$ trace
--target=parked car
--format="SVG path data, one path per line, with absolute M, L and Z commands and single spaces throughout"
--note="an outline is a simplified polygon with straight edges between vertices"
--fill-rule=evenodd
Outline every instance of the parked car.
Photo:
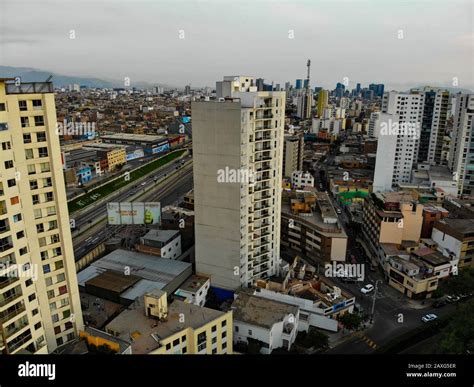
M 434 320 L 438 318 L 438 316 L 434 314 L 428 314 L 424 316 L 421 319 L 422 321 L 426 323 Z
M 374 290 L 374 286 L 372 284 L 369 284 L 365 285 L 362 289 L 361 287 L 361 291 L 363 294 L 367 294 L 373 291 Z
M 449 295 L 451 296 L 447 296 L 446 301 L 449 303 L 454 303 L 459 301 L 460 299 L 461 298 L 455 295 Z
M 446 305 L 448 303 L 444 300 L 438 300 L 440 301 L 436 301 L 433 305 L 434 308 L 440 308 Z

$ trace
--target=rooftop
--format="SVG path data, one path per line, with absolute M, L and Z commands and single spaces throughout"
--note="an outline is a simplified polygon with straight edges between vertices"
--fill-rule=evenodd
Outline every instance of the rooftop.
M 119 334 L 119 338 L 126 341 L 131 341 L 133 353 L 138 354 L 146 354 L 159 348 L 160 346 L 159 341 L 184 330 L 184 329 L 189 328 L 197 329 L 224 315 L 225 313 L 217 310 L 201 307 L 175 299 L 168 304 L 168 315 L 167 319 L 162 321 L 145 315 L 145 307 L 143 298 L 139 298 L 126 310 L 119 315 L 106 326 L 106 329 Z M 180 315 L 186 316 L 185 323 L 181 322 Z
M 195 292 L 200 289 L 203 285 L 210 280 L 210 278 L 206 276 L 202 275 L 194 274 L 186 280 L 179 288 L 181 290 L 191 292 Z
M 175 237 L 175 236 L 180 234 L 178 230 L 163 230 L 153 229 L 143 236 L 143 238 L 147 240 L 151 240 L 164 243 L 169 241 Z
M 127 133 L 117 133 L 115 134 L 100 135 L 102 139 L 115 140 L 127 140 L 147 142 L 155 142 L 160 141 L 166 139 L 166 137 L 165 136 L 157 135 L 135 134 Z
M 250 295 L 244 292 L 239 292 L 236 298 L 232 304 L 233 316 L 235 321 L 245 322 L 254 325 L 266 328 L 271 328 L 276 323 L 283 321 L 284 317 L 291 314 L 296 316 L 298 312 L 298 307 L 291 305 Z

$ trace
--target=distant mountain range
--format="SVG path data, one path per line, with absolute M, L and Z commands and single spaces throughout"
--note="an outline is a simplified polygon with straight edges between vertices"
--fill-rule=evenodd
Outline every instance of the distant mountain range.
M 6 78 L 11 77 L 21 77 L 22 82 L 38 82 L 45 81 L 49 76 L 53 76 L 52 80 L 54 87 L 65 87 L 71 84 L 80 84 L 78 85 L 94 88 L 114 88 L 124 87 L 123 81 L 113 80 L 105 80 L 97 78 L 84 77 L 60 75 L 53 72 L 31 68 L 22 67 L 0 66 L 0 77 Z M 144 87 L 150 88 L 156 86 L 161 86 L 170 87 L 162 84 L 155 84 L 144 82 L 138 82 L 134 85 L 139 88 Z
M 117 88 L 124 87 L 123 80 L 105 80 L 97 78 L 70 76 L 62 75 L 47 71 L 38 69 L 22 67 L 0 66 L 0 77 L 15 77 L 20 76 L 23 82 L 39 82 L 44 81 L 51 75 L 53 76 L 52 80 L 54 87 L 65 87 L 71 84 L 80 84 L 78 85 L 94 88 Z M 156 86 L 170 88 L 174 88 L 175 86 L 158 83 L 142 82 L 138 82 L 133 84 L 139 88 L 150 88 Z M 434 85 L 432 86 L 446 89 L 453 93 L 472 93 L 472 91 L 464 88 L 448 87 L 440 85 Z M 418 85 L 411 88 L 422 88 L 426 85 Z

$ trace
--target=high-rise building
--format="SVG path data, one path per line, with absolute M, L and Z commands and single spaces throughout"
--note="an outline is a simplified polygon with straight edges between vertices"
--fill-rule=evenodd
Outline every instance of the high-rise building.
M 384 94 L 382 101 L 382 113 L 378 120 L 379 127 L 376 126 L 374 130 L 378 135 L 378 143 L 376 163 L 374 177 L 374 192 L 387 190 L 396 185 L 410 182 L 412 168 L 417 159 L 419 144 L 420 129 L 423 116 L 424 93 L 415 92 L 407 93 L 403 93 L 391 91 Z M 391 186 L 388 185 L 391 178 Z
M 317 115 L 321 118 L 323 114 L 324 109 L 328 106 L 329 94 L 329 92 L 328 91 L 323 89 L 319 92 L 318 96 Z
M 215 287 L 234 290 L 241 286 L 249 286 L 257 279 L 271 276 L 279 273 L 280 255 L 280 230 L 283 141 L 285 110 L 285 92 L 259 92 L 253 84 L 253 77 L 231 76 L 217 83 L 217 100 L 192 103 L 195 219 L 196 259 L 196 271 L 210 275 Z
M 301 79 L 296 79 L 295 88 L 297 90 L 299 90 L 303 88 L 303 80 Z
M 344 96 L 345 90 L 345 85 L 341 83 L 337 83 L 335 90 L 334 89 L 335 96 L 340 98 L 340 97 Z
M 448 165 L 458 183 L 458 195 L 463 195 L 470 196 L 474 195 L 474 102 L 474 94 L 457 94 L 454 103 L 453 128 L 453 135 L 449 155 L 449 161 Z
M 297 116 L 302 119 L 308 119 L 311 117 L 312 103 L 313 98 L 312 91 L 310 90 L 303 90 L 301 91 L 300 91 L 297 97 Z
M 186 85 L 185 88 L 184 94 L 186 95 L 190 95 L 191 93 L 191 87 L 190 85 Z
M 425 88 L 423 91 L 425 96 L 423 110 L 423 117 L 421 125 L 420 140 L 420 144 L 418 154 L 418 162 L 427 162 L 433 165 L 440 165 L 443 161 L 442 153 L 443 143 L 443 139 L 446 134 L 446 128 L 451 107 L 450 91 L 437 89 Z
M 304 137 L 301 135 L 285 135 L 284 140 L 283 163 L 283 177 L 291 177 L 294 171 L 303 171 L 304 145 Z
M 382 84 L 370 84 L 369 86 L 369 90 L 371 90 L 374 92 L 374 96 L 383 97 L 384 93 L 384 85 Z
M 0 79 L 0 137 L 2 161 L 0 165 L 0 350 L 6 354 L 13 354 L 23 350 L 32 353 L 50 353 L 59 346 L 77 337 L 83 324 L 67 204 L 59 139 L 56 129 L 56 112 L 53 86 L 51 82 L 13 84 L 7 79 Z

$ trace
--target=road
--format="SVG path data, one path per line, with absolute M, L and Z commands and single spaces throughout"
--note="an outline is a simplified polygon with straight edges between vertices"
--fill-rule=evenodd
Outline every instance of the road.
M 140 190 L 143 190 L 154 184 L 154 179 L 159 179 L 168 175 L 176 170 L 178 163 L 176 162 L 171 162 L 171 164 L 158 169 L 156 172 L 150 175 L 141 183 L 137 183 L 137 185 L 132 186 L 130 190 L 114 195 L 109 195 L 107 201 L 114 201 L 118 202 L 122 201 L 126 201 Z M 106 212 L 106 202 L 94 205 L 92 204 L 89 211 L 76 217 L 73 214 L 69 217 L 74 220 L 76 228 L 71 235 L 75 238 L 80 231 L 81 227 L 89 223 L 98 217 L 105 216 Z M 193 157 L 189 156 L 183 159 L 187 161 Z
M 193 186 L 193 181 L 192 168 L 188 168 L 176 181 L 169 182 L 157 189 L 152 189 L 140 198 L 140 201 L 160 201 L 162 207 L 177 204 L 182 198 Z M 108 226 L 105 219 L 89 232 L 84 238 L 73 240 L 75 259 L 77 260 L 91 250 L 118 232 L 124 226 Z M 81 220 L 81 224 L 85 224 L 88 220 L 106 216 L 106 204 L 104 203 L 98 208 L 93 208 L 84 216 L 86 220 Z M 161 177 L 177 170 L 174 162 L 172 166 L 162 168 L 155 176 Z M 118 201 L 126 201 L 128 197 L 137 192 L 136 188 L 121 195 L 117 195 L 111 200 Z M 150 177 L 146 182 L 145 186 L 140 186 L 140 189 L 146 188 L 147 185 L 154 184 L 153 177 Z

